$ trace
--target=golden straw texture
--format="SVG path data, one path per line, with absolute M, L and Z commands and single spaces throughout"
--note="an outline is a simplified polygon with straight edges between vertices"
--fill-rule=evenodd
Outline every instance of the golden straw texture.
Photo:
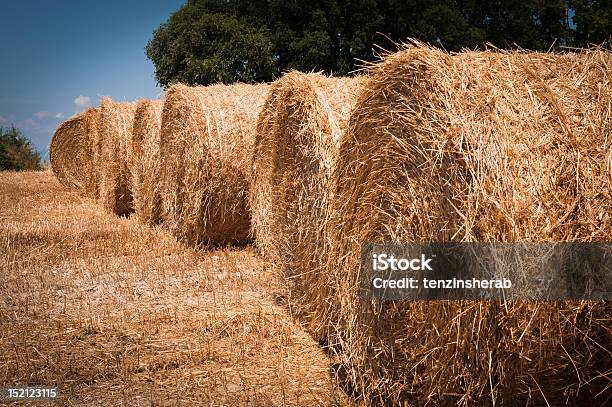
M 135 214 L 141 222 L 150 225 L 155 225 L 160 221 L 161 205 L 161 199 L 159 194 L 160 156 L 159 151 L 160 145 L 161 117 L 163 105 L 163 100 L 140 100 L 137 104 L 132 133 L 132 139 L 128 151 L 128 160 L 130 176 L 130 190 L 133 196 Z
M 321 265 L 325 262 L 319 255 L 323 255 L 327 237 L 324 226 L 328 221 L 332 187 L 330 183 L 337 159 L 340 138 L 346 127 L 350 111 L 362 78 L 335 78 L 317 74 L 290 72 L 274 83 L 259 118 L 256 137 L 250 200 L 253 217 L 253 228 L 257 246 L 264 256 L 279 267 L 288 279 L 293 310 L 317 338 L 325 328 L 319 324 L 320 320 L 310 318 L 313 308 L 328 306 L 318 297 L 321 292 Z
M 240 242 L 249 239 L 250 229 L 250 215 L 248 209 L 248 188 L 256 122 L 270 85 L 216 85 L 205 87 L 190 87 L 178 84 L 170 87 L 166 93 L 162 118 L 161 143 L 161 156 L 162 168 L 161 179 L 162 215 L 164 224 L 181 240 L 194 244 L 222 244 Z
M 54 133 L 50 144 L 49 153 L 51 165 L 54 173 L 60 182 L 67 187 L 80 190 L 87 195 L 93 195 L 95 191 L 95 180 L 96 176 L 92 150 L 96 135 L 95 131 L 98 120 L 98 110 L 91 108 L 63 122 Z
M 335 179 L 334 218 L 330 225 L 332 246 L 324 273 L 328 278 L 330 312 L 314 316 L 336 330 L 329 340 L 340 353 L 345 377 L 366 403 L 409 401 L 418 405 L 581 405 L 605 402 L 611 364 L 611 305 L 604 302 L 481 302 L 469 301 L 423 302 L 368 301 L 358 298 L 360 245 L 364 242 L 503 242 L 610 241 L 612 237 L 612 191 L 607 159 L 610 150 L 611 58 L 608 52 L 597 50 L 562 55 L 533 53 L 467 52 L 453 55 L 416 44 L 375 65 L 351 115 L 348 131 L 342 141 Z
M 83 114 L 86 116 L 85 123 L 85 130 L 88 136 L 87 150 L 87 154 L 89 158 L 85 163 L 85 167 L 84 169 L 86 182 L 85 183 L 85 191 L 86 195 L 94 198 L 98 196 L 99 176 L 99 142 L 100 140 L 98 132 L 99 128 L 100 114 L 99 109 L 95 108 L 90 108 Z
M 133 121 L 136 107 L 135 103 L 125 103 L 115 102 L 108 98 L 102 98 L 100 106 L 100 124 L 99 128 L 100 146 L 100 176 L 99 199 L 104 209 L 120 216 L 126 216 L 133 212 L 133 201 L 131 193 L 128 187 L 128 178 L 127 149 L 132 137 Z

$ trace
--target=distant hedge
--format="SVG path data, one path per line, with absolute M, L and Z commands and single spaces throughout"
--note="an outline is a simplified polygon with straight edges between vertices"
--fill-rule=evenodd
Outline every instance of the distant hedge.
M 42 170 L 42 162 L 40 154 L 28 139 L 22 134 L 20 130 L 13 126 L 9 128 L 0 127 L 0 170 L 12 170 L 16 171 L 27 170 Z

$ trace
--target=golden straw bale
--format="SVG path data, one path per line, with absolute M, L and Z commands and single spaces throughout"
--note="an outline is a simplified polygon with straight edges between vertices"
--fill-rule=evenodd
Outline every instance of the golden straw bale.
M 270 85 L 219 85 L 192 87 L 179 84 L 170 87 L 166 92 L 162 118 L 160 154 L 162 164 L 160 194 L 162 201 L 162 216 L 164 224 L 181 240 L 194 244 L 223 244 L 240 242 L 250 239 L 250 216 L 248 208 L 248 188 L 256 122 Z
M 84 122 L 85 126 L 85 130 L 88 136 L 87 149 L 87 154 L 89 158 L 85 163 L 85 191 L 86 195 L 94 198 L 98 196 L 99 174 L 99 165 L 97 149 L 99 145 L 99 136 L 98 134 L 100 115 L 99 109 L 95 108 L 90 108 L 83 113 L 86 118 Z
M 377 301 L 359 298 L 360 245 L 365 242 L 608 242 L 612 240 L 612 186 L 606 163 L 612 141 L 610 137 L 612 60 L 609 52 L 595 50 L 561 55 L 540 53 L 487 51 L 450 54 L 417 44 L 388 57 L 370 69 L 371 74 L 351 114 L 348 131 L 343 137 L 336 174 L 329 257 L 325 271 L 332 295 L 326 300 L 332 310 L 314 315 L 336 332 L 329 340 L 339 351 L 345 378 L 367 403 L 410 401 L 416 405 L 581 405 L 605 402 L 611 364 L 610 331 L 612 307 L 604 301 L 573 302 Z
M 128 147 L 128 161 L 130 176 L 130 189 L 133 197 L 135 214 L 141 222 L 150 225 L 154 225 L 160 222 L 161 200 L 159 193 L 160 159 L 159 149 L 160 145 L 161 117 L 163 106 L 163 100 L 143 100 L 138 101 L 134 119 L 131 142 Z
M 100 110 L 99 135 L 100 139 L 100 160 L 99 199 L 104 209 L 120 216 L 126 216 L 133 212 L 133 201 L 131 192 L 128 186 L 129 175 L 128 170 L 127 156 L 128 146 L 132 138 L 132 130 L 136 104 L 116 102 L 106 97 L 101 99 Z
M 99 115 L 97 109 L 91 108 L 62 123 L 55 132 L 50 143 L 49 153 L 51 166 L 55 175 L 62 184 L 67 187 L 80 190 L 87 195 L 93 195 L 95 191 L 95 165 L 93 161 L 92 149 L 95 138 L 95 131 Z
M 325 327 L 319 325 L 319 320 L 311 320 L 312 308 L 327 306 L 318 297 L 323 294 L 319 283 L 321 279 L 320 269 L 324 259 L 316 256 L 323 254 L 327 238 L 324 226 L 328 220 L 332 187 L 330 181 L 336 163 L 341 135 L 345 130 L 357 90 L 362 82 L 362 78 L 335 78 L 313 73 L 290 72 L 274 83 L 258 120 L 250 195 L 254 234 L 258 248 L 266 258 L 277 265 L 288 279 L 292 294 L 291 302 L 294 310 L 309 327 L 313 334 L 320 337 Z

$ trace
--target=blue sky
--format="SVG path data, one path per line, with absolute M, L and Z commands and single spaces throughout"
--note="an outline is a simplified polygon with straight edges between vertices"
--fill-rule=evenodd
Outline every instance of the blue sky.
M 154 30 L 183 4 L 185 0 L 84 1 L 60 0 L 52 1 L 22 0 L 18 1 L 1 1 L 0 7 L 1 20 L 0 26 L 0 126 L 16 125 L 30 139 L 46 158 L 48 146 L 52 135 L 59 123 L 90 105 L 97 106 L 102 95 L 121 101 L 160 97 L 163 90 L 156 85 L 153 64 L 146 58 L 144 49 Z

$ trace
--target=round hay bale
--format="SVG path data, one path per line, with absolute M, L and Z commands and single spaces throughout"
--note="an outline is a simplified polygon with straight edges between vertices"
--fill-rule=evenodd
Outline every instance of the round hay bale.
M 159 193 L 160 159 L 159 149 L 160 143 L 161 119 L 163 100 L 141 100 L 137 102 L 132 133 L 132 139 L 128 147 L 128 165 L 130 172 L 130 188 L 133 198 L 134 213 L 143 224 L 154 225 L 160 222 L 161 200 Z
M 160 195 L 162 199 L 162 215 L 164 224 L 180 239 L 191 244 L 222 244 L 242 242 L 250 238 L 250 214 L 248 210 L 248 188 L 255 130 L 257 119 L 270 85 L 216 85 L 205 87 L 191 87 L 179 84 L 170 87 L 166 92 L 162 118 L 160 154 L 162 165 Z
M 329 258 L 324 274 L 328 276 L 332 297 L 326 300 L 332 309 L 317 316 L 336 331 L 330 342 L 341 349 L 342 374 L 367 404 L 414 402 L 418 405 L 451 405 L 462 404 L 535 405 L 588 404 L 604 398 L 609 381 L 603 373 L 610 369 L 610 340 L 611 306 L 604 302 L 370 301 L 359 298 L 360 245 L 365 242 L 569 242 L 610 241 L 612 237 L 612 184 L 605 165 L 610 148 L 611 86 L 611 55 L 600 50 L 562 56 L 551 54 L 484 52 L 467 52 L 454 55 L 418 45 L 392 55 L 373 68 L 349 120 L 349 128 L 342 141 L 335 179 L 336 186 Z
M 264 256 L 279 267 L 289 281 L 292 309 L 317 337 L 323 337 L 322 331 L 327 327 L 319 325 L 320 320 L 308 318 L 313 314 L 313 308 L 327 305 L 318 298 L 324 298 L 326 294 L 321 284 L 321 266 L 325 261 L 317 255 L 323 255 L 327 237 L 324 232 L 329 212 L 328 208 L 332 190 L 330 182 L 337 158 L 340 138 L 346 127 L 349 114 L 362 78 L 335 78 L 313 73 L 290 72 L 274 83 L 258 120 L 251 177 L 250 202 L 253 218 L 252 223 L 256 244 Z
M 96 198 L 99 192 L 98 190 L 99 180 L 99 137 L 98 133 L 100 117 L 99 109 L 95 108 L 89 108 L 84 114 L 86 117 L 85 122 L 85 130 L 88 134 L 87 153 L 89 158 L 85 163 L 85 194 L 91 197 Z
M 104 209 L 119 216 L 126 216 L 133 212 L 133 198 L 128 186 L 129 173 L 127 159 L 128 146 L 132 138 L 133 121 L 136 108 L 135 103 L 127 103 L 115 102 L 106 97 L 101 99 L 100 108 L 99 136 L 100 140 L 100 174 L 99 199 Z
M 97 109 L 91 108 L 63 122 L 56 130 L 52 138 L 49 149 L 49 156 L 52 170 L 60 182 L 67 187 L 80 190 L 85 194 L 94 194 L 95 175 L 92 152 L 93 142 L 95 138 L 95 129 L 99 115 Z

